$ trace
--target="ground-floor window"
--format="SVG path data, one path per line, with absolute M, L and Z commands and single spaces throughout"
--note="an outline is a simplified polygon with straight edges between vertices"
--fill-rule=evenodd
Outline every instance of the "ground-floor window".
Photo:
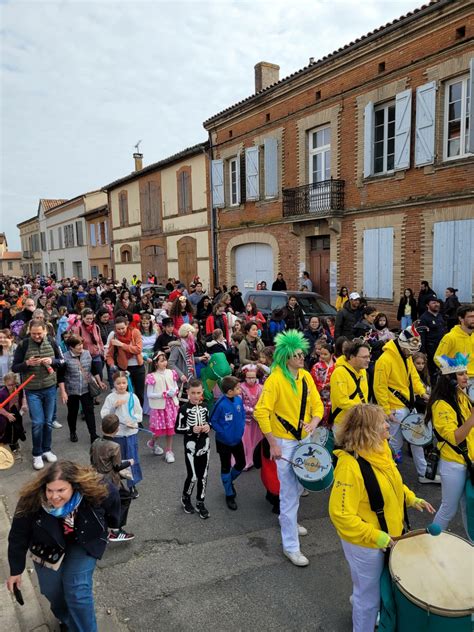
M 473 298 L 474 245 L 474 219 L 442 222 L 434 223 L 433 246 L 433 288 L 440 297 L 444 297 L 444 292 L 447 287 L 453 287 L 458 290 L 457 294 L 460 302 L 471 302 Z

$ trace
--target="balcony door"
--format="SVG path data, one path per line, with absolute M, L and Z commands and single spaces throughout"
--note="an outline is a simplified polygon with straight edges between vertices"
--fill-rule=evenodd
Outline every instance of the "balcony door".
M 331 177 L 330 165 L 331 165 L 330 125 L 316 130 L 312 130 L 309 134 L 309 182 L 311 185 L 309 193 L 309 204 L 310 212 L 325 210 L 331 209 L 330 188 L 329 183 L 325 184 Z

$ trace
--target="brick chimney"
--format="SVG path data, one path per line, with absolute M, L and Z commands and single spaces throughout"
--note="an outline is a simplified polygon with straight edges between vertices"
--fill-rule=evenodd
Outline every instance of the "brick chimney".
M 139 153 L 134 153 L 133 156 L 135 163 L 135 171 L 139 171 L 142 170 L 143 166 L 143 154 Z
M 279 81 L 279 72 L 280 68 L 278 65 L 263 61 L 256 64 L 254 68 L 255 70 L 255 91 L 256 93 Z

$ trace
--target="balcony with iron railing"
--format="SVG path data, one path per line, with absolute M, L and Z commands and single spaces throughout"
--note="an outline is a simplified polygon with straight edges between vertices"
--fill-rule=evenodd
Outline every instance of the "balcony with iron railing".
M 331 178 L 331 179 L 294 188 L 283 189 L 283 217 L 308 218 L 317 217 L 340 216 L 344 209 L 344 180 L 340 180 Z

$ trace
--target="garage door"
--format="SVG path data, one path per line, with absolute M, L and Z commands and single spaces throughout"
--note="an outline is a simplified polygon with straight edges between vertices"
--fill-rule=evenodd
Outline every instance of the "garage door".
M 269 289 L 273 281 L 273 252 L 271 246 L 259 243 L 252 243 L 236 247 L 235 252 L 235 270 L 236 282 L 242 292 L 243 291 L 256 288 L 257 283 L 265 280 Z

